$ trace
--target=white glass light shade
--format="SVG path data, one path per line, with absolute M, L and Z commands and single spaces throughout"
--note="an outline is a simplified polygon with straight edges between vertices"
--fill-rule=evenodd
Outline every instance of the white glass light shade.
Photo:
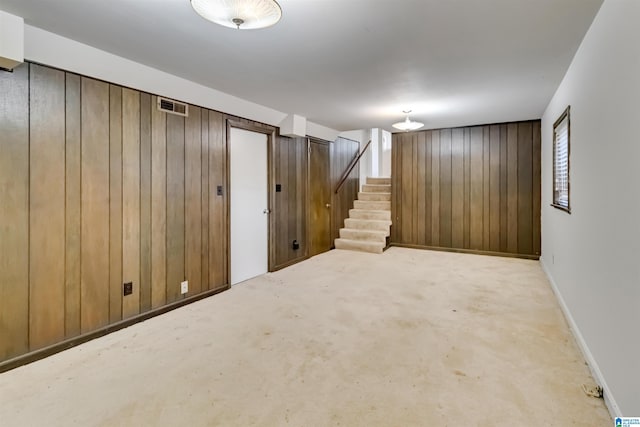
M 191 0 L 191 4 L 194 10 L 202 17 L 210 21 L 226 27 L 242 29 L 256 29 L 268 27 L 275 24 L 280 20 L 282 13 L 279 4 L 274 0 Z
M 392 126 L 397 129 L 404 131 L 409 131 L 416 130 L 424 126 L 424 124 L 419 122 L 413 121 L 410 120 L 408 116 L 407 116 L 405 120 L 401 122 L 395 123 Z

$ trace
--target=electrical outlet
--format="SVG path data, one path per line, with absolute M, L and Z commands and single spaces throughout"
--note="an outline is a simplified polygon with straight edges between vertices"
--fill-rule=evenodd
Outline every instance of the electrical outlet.
M 188 281 L 185 281 L 181 282 L 181 294 L 184 294 L 188 293 Z
M 123 284 L 123 294 L 124 296 L 131 295 L 133 292 L 133 284 L 132 282 L 128 282 Z

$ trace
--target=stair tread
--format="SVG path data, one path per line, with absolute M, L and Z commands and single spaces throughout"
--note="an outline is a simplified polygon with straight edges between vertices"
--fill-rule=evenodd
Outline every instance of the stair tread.
M 358 229 L 355 228 L 344 227 L 339 230 L 345 230 L 357 232 L 368 233 L 379 235 L 386 235 L 386 232 L 381 230 Z
M 342 238 L 338 238 L 335 242 L 336 244 L 336 249 L 353 250 L 363 251 L 365 252 L 381 254 L 385 246 L 385 243 L 379 242 L 375 242 L 354 240 Z
M 375 241 L 357 240 L 353 239 L 341 238 L 337 238 L 336 241 L 348 242 L 349 243 L 361 245 L 365 245 L 378 246 L 384 247 L 386 243 Z
M 392 225 L 392 221 L 390 220 L 369 219 L 366 219 L 354 218 L 350 217 L 345 219 L 350 220 L 352 220 L 376 224 L 381 224 Z M 387 211 L 380 211 L 383 212 L 389 212 Z

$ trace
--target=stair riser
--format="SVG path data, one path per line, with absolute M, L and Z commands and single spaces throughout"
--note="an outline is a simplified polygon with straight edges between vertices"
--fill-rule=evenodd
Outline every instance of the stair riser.
M 358 194 L 358 200 L 365 201 L 390 201 L 391 199 L 391 194 L 389 193 L 375 193 L 361 192 L 359 193 Z
M 389 185 L 392 183 L 391 182 L 390 178 L 381 178 L 367 177 L 366 182 L 366 184 L 377 185 Z
M 391 216 L 391 212 L 384 210 L 377 210 L 379 211 L 373 210 L 369 211 L 361 209 L 350 209 L 349 212 L 349 217 L 353 219 L 378 220 L 389 220 L 390 222 Z
M 354 203 L 354 209 L 377 210 L 386 210 L 391 211 L 391 203 L 388 201 L 371 202 L 367 201 L 363 201 L 356 200 Z
M 362 230 L 340 229 L 340 238 L 359 241 L 375 242 L 382 243 L 386 243 L 386 236 L 381 234 L 368 233 Z
M 363 192 L 376 193 L 390 193 L 392 188 L 388 185 L 368 185 L 364 184 L 362 190 Z
M 354 229 L 370 230 L 379 231 L 383 231 L 388 234 L 390 229 L 391 221 L 378 221 L 364 220 L 352 218 L 346 218 L 345 221 L 345 228 Z
M 365 252 L 380 254 L 383 252 L 384 246 L 383 244 L 366 242 L 354 242 L 347 240 L 339 239 L 335 239 L 335 245 L 336 249 L 354 250 L 358 251 Z

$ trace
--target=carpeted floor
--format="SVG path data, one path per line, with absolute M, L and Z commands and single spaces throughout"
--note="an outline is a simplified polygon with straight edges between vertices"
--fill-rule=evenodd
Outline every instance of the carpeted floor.
M 226 292 L 45 359 L 0 375 L 0 424 L 4 426 L 348 426 L 607 426 L 612 424 L 602 400 L 587 397 L 579 386 L 592 380 L 538 262 L 515 259 L 393 248 L 380 255 L 334 250 L 284 270 L 247 281 Z

